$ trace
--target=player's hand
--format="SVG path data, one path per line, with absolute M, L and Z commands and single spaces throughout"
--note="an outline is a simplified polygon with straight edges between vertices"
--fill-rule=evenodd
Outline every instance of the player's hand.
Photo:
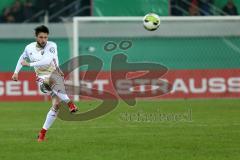
M 12 76 L 12 80 L 14 81 L 18 81 L 18 74 L 16 73 L 15 72 Z
M 27 61 L 23 60 L 21 63 L 22 66 L 30 66 L 30 65 Z

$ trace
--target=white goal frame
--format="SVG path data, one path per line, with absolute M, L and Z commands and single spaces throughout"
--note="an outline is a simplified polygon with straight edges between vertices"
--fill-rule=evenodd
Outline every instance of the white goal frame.
M 180 17 L 176 17 L 173 16 L 169 17 L 160 17 L 161 21 L 161 26 L 163 23 L 167 24 L 168 22 L 168 27 L 165 28 L 166 32 L 159 30 L 153 34 L 149 32 L 143 33 L 143 36 L 152 36 L 175 37 L 185 37 L 198 36 L 202 37 L 215 36 L 240 36 L 240 16 L 205 16 L 203 17 L 199 16 L 185 17 L 186 16 Z M 143 19 L 143 17 L 73 17 L 73 57 L 77 57 L 79 54 L 79 29 L 78 31 L 79 26 L 79 22 L 88 22 L 95 21 L 99 22 L 110 21 L 128 21 L 141 22 Z M 80 86 L 79 77 L 79 67 L 73 71 L 73 86 Z M 74 101 L 79 101 L 79 96 L 74 94 Z M 194 31 L 189 30 L 186 26 L 191 26 L 195 27 Z M 230 29 L 225 32 L 222 31 L 227 27 Z
M 82 21 L 141 21 L 142 19 L 142 17 L 73 17 L 73 57 L 77 57 L 79 54 L 79 47 L 78 34 L 79 36 L 78 27 L 78 23 Z M 79 77 L 79 68 L 76 68 L 73 72 L 73 85 L 76 86 L 80 86 Z M 79 97 L 78 95 L 74 95 L 74 101 L 79 101 Z

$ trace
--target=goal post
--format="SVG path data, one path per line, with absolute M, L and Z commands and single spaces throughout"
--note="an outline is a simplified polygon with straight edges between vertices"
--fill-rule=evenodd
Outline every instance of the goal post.
M 79 46 L 78 37 L 79 33 L 78 32 L 78 22 L 77 17 L 74 17 L 73 22 L 73 57 L 77 57 L 79 54 L 79 49 L 78 51 Z M 79 79 L 79 68 L 76 68 L 73 72 L 73 86 L 80 86 Z M 74 101 L 79 101 L 79 97 L 78 95 L 74 95 Z M 74 93 L 76 93 L 75 91 Z
M 135 21 L 141 23 L 142 19 L 142 17 L 74 17 L 73 20 L 73 57 L 75 57 L 79 56 L 79 42 L 78 38 L 79 32 L 78 26 L 79 28 L 79 23 L 84 22 L 103 22 L 110 22 L 114 21 L 119 22 L 127 22 L 127 21 L 131 22 Z M 78 68 L 73 71 L 73 85 L 76 86 L 80 86 L 79 79 L 79 68 Z M 79 97 L 78 95 L 74 95 L 74 99 L 75 101 L 79 101 Z
M 104 52 L 101 48 L 106 41 L 118 41 L 122 39 L 134 40 L 134 47 L 129 55 L 132 61 L 144 60 L 162 62 L 170 69 L 175 70 L 213 69 L 226 68 L 235 68 L 240 67 L 240 65 L 236 62 L 240 60 L 240 33 L 240 16 L 212 16 L 208 17 L 160 17 L 162 23 L 157 31 L 148 31 L 143 28 L 143 17 L 73 17 L 73 58 L 82 54 L 91 54 L 99 56 L 105 60 L 106 62 L 109 55 L 99 54 L 99 52 Z M 80 86 L 79 78 L 80 68 L 74 70 L 73 79 L 74 86 Z M 77 101 L 79 100 L 79 96 L 75 95 L 73 100 Z M 143 51 L 147 51 L 148 53 L 144 54 Z M 92 49 L 87 50 L 87 48 L 92 47 Z M 217 58 L 218 55 L 221 58 Z M 91 44 L 88 45 L 89 41 Z

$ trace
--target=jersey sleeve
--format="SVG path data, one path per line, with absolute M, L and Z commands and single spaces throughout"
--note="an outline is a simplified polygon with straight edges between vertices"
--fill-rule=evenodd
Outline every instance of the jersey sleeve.
M 18 71 L 20 71 L 22 67 L 21 62 L 28 57 L 27 53 L 26 48 L 25 49 L 21 56 L 20 56 L 15 69 L 14 73 L 16 73 L 16 74 L 20 72 Z
M 49 65 L 54 59 L 54 55 L 57 49 L 56 45 L 51 45 L 47 46 L 44 52 L 44 56 L 43 57 L 40 61 L 30 63 L 30 66 L 33 67 L 38 67 L 46 65 Z

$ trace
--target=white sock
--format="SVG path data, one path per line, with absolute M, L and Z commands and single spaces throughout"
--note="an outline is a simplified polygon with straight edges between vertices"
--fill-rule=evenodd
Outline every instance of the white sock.
M 47 115 L 45 122 L 43 126 L 43 129 L 48 130 L 51 126 L 57 117 L 57 111 L 56 111 L 51 108 Z
M 71 100 L 70 99 L 67 94 L 58 92 L 53 90 L 54 93 L 63 101 L 67 103 Z

